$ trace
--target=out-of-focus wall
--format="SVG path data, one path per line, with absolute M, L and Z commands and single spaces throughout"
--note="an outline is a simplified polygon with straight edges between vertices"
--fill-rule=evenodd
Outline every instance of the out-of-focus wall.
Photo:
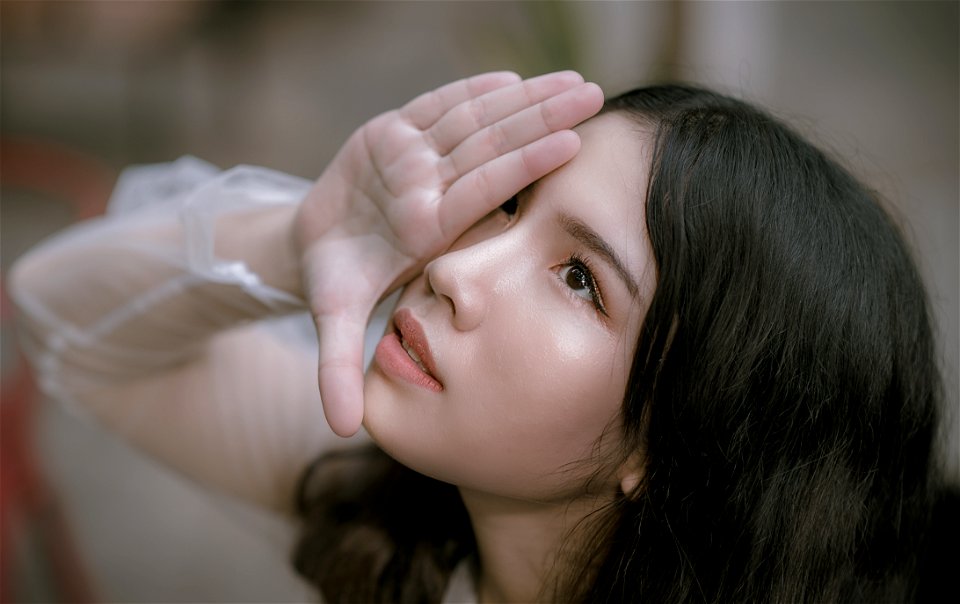
M 958 340 L 958 198 L 958 106 L 958 5 L 954 2 L 807 3 L 803 2 L 586 2 L 582 3 L 364 2 L 54 2 L 0 1 L 0 109 L 3 269 L 30 244 L 71 218 L 56 192 L 83 190 L 88 198 L 109 187 L 113 175 L 125 164 L 168 160 L 190 153 L 226 167 L 240 163 L 260 164 L 309 177 L 316 176 L 350 132 L 368 118 L 444 82 L 488 69 L 514 69 L 525 75 L 572 66 L 611 93 L 655 79 L 685 78 L 757 101 L 839 155 L 859 175 L 886 196 L 904 224 L 928 280 L 935 308 L 951 409 L 957 408 Z M 309 596 L 288 571 L 283 547 L 264 518 L 251 533 L 246 512 L 222 512 L 223 501 L 202 495 L 82 422 L 44 406 L 37 435 L 44 466 L 58 490 L 98 595 L 109 601 L 299 601 Z M 25 144 L 46 158 L 71 157 L 73 172 L 51 168 L 28 177 L 11 172 Z M 44 598 L 44 578 L 27 561 L 21 584 L 25 600 Z M 955 410 L 948 458 L 953 477 L 960 476 Z M 15 365 L 9 330 L 4 330 L 4 373 Z

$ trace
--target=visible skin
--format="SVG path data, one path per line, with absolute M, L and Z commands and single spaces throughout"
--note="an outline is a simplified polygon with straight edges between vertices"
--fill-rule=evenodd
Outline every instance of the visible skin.
M 74 385 L 69 396 L 146 451 L 198 481 L 287 513 L 296 478 L 319 452 L 346 444 L 333 439 L 327 424 L 341 437 L 358 431 L 363 413 L 362 352 L 367 315 L 379 299 L 421 273 L 426 263 L 448 249 L 463 232 L 521 189 L 570 160 L 580 148 L 580 138 L 571 128 L 596 113 L 602 105 L 602 90 L 571 71 L 525 79 L 510 73 L 485 74 L 443 86 L 365 124 L 347 142 L 300 205 L 268 204 L 259 209 L 226 213 L 216 221 L 216 258 L 249 267 L 265 284 L 309 301 L 320 334 L 320 385 L 323 421 L 314 360 L 255 326 L 238 327 L 273 315 L 275 308 L 251 302 L 244 290 L 205 283 L 181 290 L 150 312 L 134 313 L 97 337 L 107 352 L 95 356 L 83 343 L 45 352 L 57 356 L 63 382 Z M 76 329 L 85 329 L 106 311 L 126 305 L 177 275 L 175 268 L 147 253 L 117 254 L 115 249 L 148 241 L 175 252 L 184 235 L 179 220 L 138 223 L 72 244 L 42 246 L 21 259 L 9 274 L 12 290 Z M 23 328 L 39 346 L 49 342 L 52 326 L 41 317 L 23 313 Z M 118 364 L 110 350 L 135 350 L 128 363 Z M 146 360 L 177 358 L 176 366 Z
M 608 467 L 619 446 L 619 412 L 640 326 L 654 288 L 654 265 L 645 229 L 644 200 L 649 163 L 647 139 L 627 117 L 606 113 L 577 127 L 583 147 L 574 159 L 520 194 L 519 212 L 512 216 L 496 210 L 462 236 L 448 252 L 431 261 L 402 294 L 397 308 L 410 310 L 423 327 L 443 390 L 438 393 L 395 377 L 374 364 L 366 377 L 365 426 L 376 442 L 397 460 L 427 475 L 458 485 L 473 523 L 481 557 L 483 601 L 530 601 L 536 598 L 563 535 L 582 517 L 639 480 L 637 464 Z M 601 255 L 571 234 L 563 215 L 580 221 L 599 235 L 621 260 L 627 275 L 620 275 Z M 569 259 L 573 253 L 585 258 L 599 285 L 605 314 L 597 310 L 581 281 L 571 278 Z M 604 479 L 588 492 L 585 480 L 598 472 Z
M 513 194 L 571 159 L 579 148 L 579 138 L 569 129 L 596 113 L 602 105 L 602 91 L 573 72 L 561 72 L 521 81 L 515 73 L 491 73 L 459 81 L 421 96 L 401 108 L 376 117 L 353 134 L 318 180 L 300 208 L 295 227 L 305 292 L 317 327 L 319 340 L 319 389 L 328 423 L 337 434 L 348 437 L 359 429 L 363 414 L 363 335 L 368 317 L 379 299 L 420 273 L 426 262 L 447 249 L 465 230 Z
M 633 344 L 653 286 L 653 270 L 644 236 L 643 199 L 648 162 L 644 134 L 624 118 L 606 114 L 570 131 L 601 108 L 602 91 L 568 71 L 520 82 L 514 74 L 490 74 L 451 84 L 369 122 L 353 136 L 299 207 L 287 204 L 222 216 L 216 226 L 216 257 L 248 266 L 266 284 L 309 299 L 321 336 L 320 382 L 326 418 L 337 434 L 355 433 L 364 414 L 360 356 L 367 313 L 381 297 L 411 280 L 401 302 L 423 326 L 444 385 L 439 393 L 387 378 L 376 368 L 368 375 L 366 425 L 376 440 L 390 453 L 413 468 L 460 485 L 478 540 L 482 566 L 481 597 L 490 601 L 533 601 L 563 533 L 587 512 L 636 481 L 643 457 L 614 468 L 605 453 L 616 450 L 618 410 Z M 206 281 L 177 291 L 167 300 L 100 333 L 101 349 L 89 351 L 81 340 L 54 352 L 71 399 L 148 453 L 199 482 L 288 514 L 296 478 L 318 453 L 338 447 L 320 415 L 314 361 L 251 322 L 273 316 L 274 308 L 253 303 L 241 288 Z M 180 221 L 142 221 L 69 244 L 43 246 L 21 259 L 9 275 L 18 300 L 32 300 L 73 328 L 86 329 L 107 311 L 129 303 L 181 274 L 164 260 L 136 251 L 145 240 L 176 251 L 184 234 Z M 557 219 L 563 211 L 594 229 L 621 258 L 638 290 L 636 300 L 603 259 Z M 607 315 L 597 312 L 567 260 L 574 251 L 585 257 L 599 282 Z M 51 325 L 25 312 L 20 325 L 38 346 L 51 343 Z M 521 196 L 520 211 L 510 219 L 495 208 L 535 181 Z M 597 470 L 602 479 L 587 493 L 583 482 Z M 133 350 L 129 362 L 117 363 L 116 350 Z

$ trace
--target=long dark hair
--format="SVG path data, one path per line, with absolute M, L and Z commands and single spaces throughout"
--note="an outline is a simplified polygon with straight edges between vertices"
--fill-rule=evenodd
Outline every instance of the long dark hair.
M 565 601 L 753 602 L 906 601 L 916 596 L 918 569 L 937 485 L 934 450 L 941 386 L 924 287 L 898 231 L 873 195 L 830 158 L 764 112 L 739 101 L 698 88 L 672 85 L 638 89 L 609 100 L 603 110 L 627 115 L 655 136 L 653 165 L 646 201 L 648 230 L 657 268 L 657 288 L 642 327 L 622 407 L 624 456 L 642 449 L 646 464 L 642 485 L 598 512 L 568 538 L 573 563 L 563 565 L 546 593 Z M 376 451 L 363 453 L 363 468 L 346 480 L 329 471 L 342 457 L 321 460 L 303 477 L 297 503 L 307 528 L 294 556 L 298 570 L 318 585 L 327 601 L 439 601 L 453 568 L 475 549 L 468 519 L 454 487 L 422 477 Z

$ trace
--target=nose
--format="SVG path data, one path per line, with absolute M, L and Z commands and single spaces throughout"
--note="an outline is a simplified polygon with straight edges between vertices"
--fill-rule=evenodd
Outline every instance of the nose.
M 502 233 L 464 247 L 453 249 L 433 260 L 424 269 L 428 285 L 433 294 L 450 305 L 453 326 L 460 331 L 468 331 L 481 325 L 492 306 L 507 297 L 518 295 L 518 285 L 522 280 L 522 263 L 525 255 L 521 254 L 520 236 L 509 230 Z

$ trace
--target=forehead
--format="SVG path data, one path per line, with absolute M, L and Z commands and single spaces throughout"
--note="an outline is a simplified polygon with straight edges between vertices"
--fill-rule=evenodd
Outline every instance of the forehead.
M 621 114 L 611 113 L 596 116 L 576 128 L 581 140 L 581 150 L 570 162 L 541 180 L 536 187 L 577 215 L 586 218 L 581 212 L 591 212 L 597 220 L 605 216 L 622 224 L 636 225 L 632 218 L 642 217 L 650 165 L 652 135 L 648 130 Z
M 648 242 L 645 219 L 645 202 L 652 155 L 652 133 L 624 115 L 611 113 L 597 116 L 575 128 L 581 139 L 581 150 L 572 161 L 540 180 L 535 187 L 537 194 L 556 209 L 580 220 L 595 230 L 621 254 L 629 267 L 644 267 L 648 262 Z M 643 282 L 642 269 L 636 269 L 638 278 Z

